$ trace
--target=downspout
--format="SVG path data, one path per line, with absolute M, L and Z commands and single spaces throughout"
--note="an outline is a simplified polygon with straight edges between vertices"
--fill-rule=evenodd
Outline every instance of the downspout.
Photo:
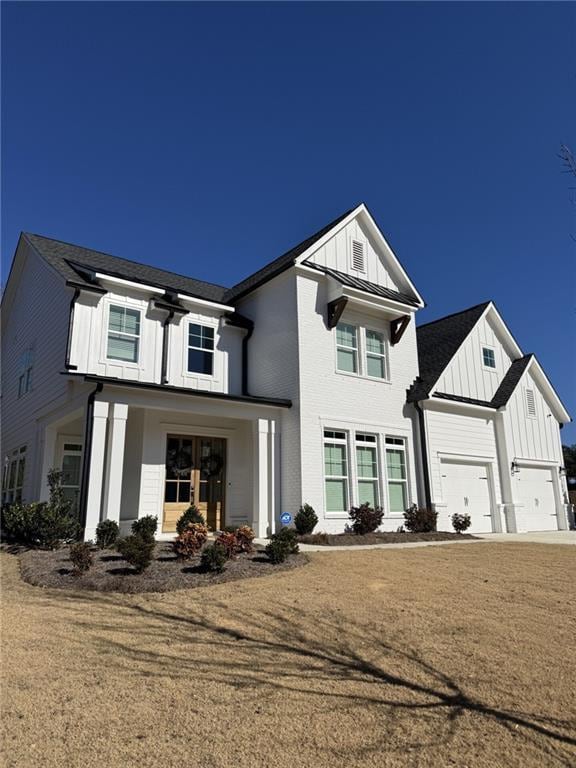
M 70 364 L 70 360 L 72 340 L 73 326 L 75 307 L 76 302 L 80 294 L 81 290 L 79 287 L 76 287 L 70 302 L 69 315 L 68 328 L 67 343 L 65 361 L 65 370 L 77 370 L 77 365 Z
M 90 478 L 93 425 L 94 402 L 97 394 L 101 392 L 103 388 L 103 383 L 99 382 L 94 390 L 89 395 L 87 399 L 85 427 L 84 434 L 84 444 L 79 501 L 79 520 L 83 539 L 86 521 L 88 489 Z
M 419 421 L 419 427 L 421 454 L 424 485 L 425 500 L 427 508 L 431 509 L 432 505 L 431 497 L 430 480 L 428 460 L 427 443 L 425 424 L 424 412 L 419 402 L 415 401 L 414 405 L 418 413 Z
M 242 395 L 249 396 L 248 387 L 248 343 L 254 331 L 254 324 L 246 328 L 246 332 L 242 340 Z
M 168 381 L 167 369 L 168 355 L 168 342 L 169 326 L 175 314 L 175 309 L 169 309 L 166 317 L 163 322 L 162 356 L 161 367 L 161 383 L 165 385 Z

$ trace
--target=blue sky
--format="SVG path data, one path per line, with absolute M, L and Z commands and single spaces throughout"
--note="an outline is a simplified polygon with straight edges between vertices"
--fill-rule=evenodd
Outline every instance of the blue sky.
M 575 5 L 567 3 L 309 3 L 5 3 L 2 7 L 2 111 L 3 115 L 2 264 L 4 281 L 20 230 L 37 232 L 224 284 L 233 284 L 361 200 L 365 200 L 428 304 L 420 322 L 493 298 L 523 348 L 536 353 L 572 414 L 576 416 L 575 343 L 576 329 L 575 220 L 568 187 L 576 181 L 563 173 L 557 154 L 561 141 L 576 149 L 575 50 Z M 575 424 L 564 429 L 563 441 L 576 443 Z

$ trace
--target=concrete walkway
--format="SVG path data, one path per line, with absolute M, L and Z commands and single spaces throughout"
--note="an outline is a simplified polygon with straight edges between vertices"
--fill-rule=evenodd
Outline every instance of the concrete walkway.
M 301 552 L 316 552 L 349 551 L 380 549 L 401 549 L 450 545 L 476 544 L 486 542 L 518 542 L 548 544 L 576 545 L 576 531 L 553 531 L 549 532 L 538 532 L 511 534 L 477 534 L 479 538 L 475 539 L 453 539 L 441 541 L 393 543 L 387 543 L 368 545 L 328 546 L 304 544 L 299 544 Z M 264 539 L 258 539 L 254 542 L 264 545 L 269 541 Z

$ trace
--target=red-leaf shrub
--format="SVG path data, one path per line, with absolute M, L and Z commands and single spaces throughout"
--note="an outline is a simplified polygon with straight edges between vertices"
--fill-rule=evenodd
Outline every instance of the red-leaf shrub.
M 173 549 L 177 556 L 183 559 L 189 559 L 198 553 L 207 540 L 208 536 L 208 530 L 205 525 L 198 523 L 191 523 L 178 535 L 173 543 Z
M 238 554 L 240 552 L 239 543 L 235 532 L 223 531 L 216 537 L 215 545 L 220 547 L 225 554 L 228 560 L 235 558 Z
M 359 535 L 363 535 L 374 532 L 381 524 L 383 516 L 383 509 L 379 507 L 372 508 L 367 502 L 357 507 L 352 507 L 349 513 L 349 517 L 352 523 L 351 527 L 354 533 Z
M 253 530 L 250 526 L 245 525 L 239 527 L 235 532 L 238 548 L 240 552 L 249 553 L 253 551 L 253 539 L 255 538 L 255 534 Z

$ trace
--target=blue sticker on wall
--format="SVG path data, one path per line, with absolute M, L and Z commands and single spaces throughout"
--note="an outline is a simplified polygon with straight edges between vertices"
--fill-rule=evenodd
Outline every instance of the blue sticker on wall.
M 283 526 L 284 525 L 290 525 L 292 522 L 292 515 L 289 513 L 285 512 L 280 516 L 280 520 Z

